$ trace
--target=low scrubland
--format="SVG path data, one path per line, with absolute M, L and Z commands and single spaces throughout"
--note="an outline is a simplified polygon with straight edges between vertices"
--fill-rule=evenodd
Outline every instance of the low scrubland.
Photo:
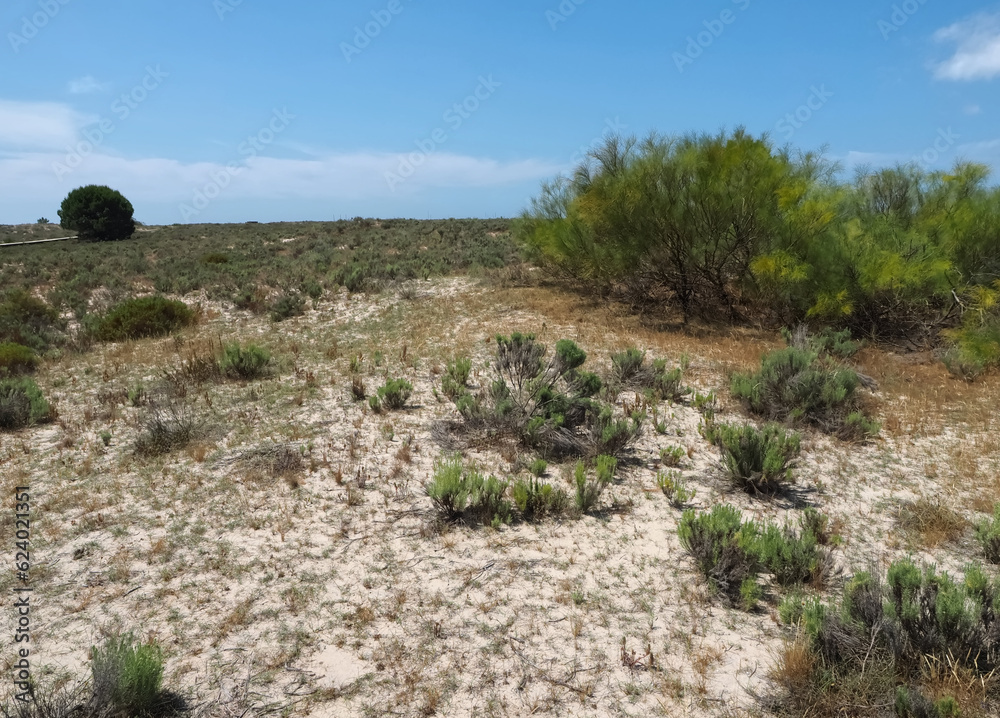
M 974 165 L 937 175 L 904 168 L 864 174 L 848 186 L 829 179 L 817 159 L 773 152 L 763 141 L 735 135 L 609 146 L 514 225 L 534 266 L 522 261 L 507 222 L 369 220 L 285 225 L 143 227 L 126 242 L 4 248 L 0 305 L 0 479 L 4 491 L 30 486 L 32 533 L 30 581 L 40 612 L 32 633 L 33 701 L 20 703 L 6 687 L 0 710 L 17 717 L 418 715 L 989 716 L 1000 710 L 1000 451 L 996 413 L 1000 383 L 989 357 L 992 310 L 988 227 L 994 194 Z M 671 187 L 724 223 L 681 228 L 660 187 Z M 0 536 L 14 545 L 13 512 L 0 518 Z M 625 197 L 650 199 L 628 215 L 619 213 Z M 7 572 L 0 589 L 10 592 L 20 579 Z

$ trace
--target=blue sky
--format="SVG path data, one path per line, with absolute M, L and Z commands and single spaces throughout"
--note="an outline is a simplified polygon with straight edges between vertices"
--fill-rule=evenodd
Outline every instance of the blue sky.
M 947 167 L 958 157 L 1000 165 L 1000 4 L 951 0 L 800 2 L 733 0 L 666 2 L 591 0 L 379 0 L 285 3 L 245 0 L 4 0 L 0 19 L 0 223 L 32 222 L 42 215 L 54 220 L 62 197 L 81 184 L 106 184 L 122 191 L 135 205 L 137 218 L 147 223 L 312 220 L 360 216 L 421 218 L 516 215 L 544 180 L 566 171 L 605 133 L 715 131 L 740 125 L 804 149 L 821 149 L 847 167 L 918 159 L 933 168 Z

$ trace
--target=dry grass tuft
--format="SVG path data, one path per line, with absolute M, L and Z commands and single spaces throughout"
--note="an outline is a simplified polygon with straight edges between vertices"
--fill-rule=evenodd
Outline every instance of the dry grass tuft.
M 924 497 L 912 502 L 905 502 L 900 505 L 896 519 L 897 525 L 917 545 L 927 548 L 934 548 L 947 541 L 952 542 L 958 541 L 969 526 L 969 521 L 938 499 L 931 500 Z

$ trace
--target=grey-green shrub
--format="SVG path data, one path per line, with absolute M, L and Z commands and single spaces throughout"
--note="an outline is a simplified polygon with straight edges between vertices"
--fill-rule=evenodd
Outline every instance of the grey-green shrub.
M 222 354 L 219 360 L 219 368 L 224 375 L 233 378 L 247 380 L 257 379 L 269 375 L 272 359 L 270 352 L 262 347 L 252 343 L 244 347 L 237 343 L 229 343 L 224 346 Z
M 34 372 L 40 360 L 33 350 L 28 347 L 12 342 L 1 342 L 0 347 L 0 376 L 19 375 Z
M 533 521 L 552 516 L 557 516 L 563 514 L 569 506 L 569 498 L 564 490 L 556 488 L 535 477 L 517 480 L 511 488 L 514 505 L 526 521 Z
M 596 470 L 597 480 L 602 483 L 607 484 L 612 482 L 617 470 L 618 462 L 615 457 L 607 455 L 601 455 L 596 458 Z
M 993 514 L 991 518 L 983 520 L 976 524 L 975 529 L 975 534 L 977 539 L 981 545 L 986 559 L 992 563 L 996 564 L 1000 564 L 1000 502 L 994 506 Z
M 769 424 L 760 430 L 750 425 L 739 425 L 719 424 L 714 427 L 714 439 L 720 447 L 724 469 L 732 482 L 742 489 L 759 493 L 774 493 L 792 480 L 792 472 L 800 447 L 799 434 L 787 432 L 778 424 Z
M 731 506 L 719 503 L 710 512 L 699 514 L 690 509 L 684 511 L 678 530 L 678 535 L 682 545 L 694 559 L 701 573 L 709 580 L 710 584 L 733 601 L 742 601 L 753 594 L 748 584 L 756 584 L 760 569 L 760 564 L 756 551 L 756 543 L 759 527 L 753 522 L 743 522 L 739 511 Z
M 305 299 L 297 293 L 293 292 L 289 292 L 278 298 L 270 308 L 270 318 L 276 322 L 280 322 L 290 318 L 303 315 L 305 310 Z
M 433 480 L 426 486 L 427 493 L 443 518 L 450 522 L 463 522 L 471 525 L 480 524 L 498 526 L 511 521 L 511 503 L 504 497 L 509 484 L 492 476 L 486 477 L 469 467 L 464 466 L 461 457 L 457 455 L 436 461 Z
M 731 393 L 751 411 L 767 419 L 790 424 L 809 424 L 847 439 L 865 439 L 878 433 L 879 426 L 870 420 L 864 419 L 857 390 L 861 382 L 856 372 L 821 358 L 817 352 L 790 346 L 768 353 L 762 358 L 760 370 L 752 374 L 735 374 L 731 384 Z
M 779 527 L 774 524 L 768 524 L 759 534 L 755 550 L 762 566 L 772 573 L 776 583 L 782 586 L 791 586 L 823 578 L 828 566 L 828 555 L 819 542 L 816 536 L 809 531 L 796 532 L 789 526 Z
M 553 355 L 545 362 L 546 349 L 530 334 L 514 333 L 509 336 L 496 336 L 497 350 L 494 366 L 496 377 L 474 396 L 452 380 L 455 405 L 467 428 L 484 432 L 493 437 L 504 434 L 513 437 L 546 458 L 561 458 L 571 456 L 595 457 L 601 454 L 618 455 L 641 434 L 642 415 L 635 415 L 629 420 L 614 419 L 612 408 L 590 397 L 600 389 L 600 379 L 580 370 L 587 355 L 570 340 L 560 340 Z
M 137 454 L 148 457 L 164 455 L 185 446 L 195 438 L 199 425 L 189 407 L 173 403 L 163 404 L 151 402 L 140 419 L 141 430 L 135 441 L 135 450 Z
M 53 413 L 52 408 L 35 382 L 26 377 L 0 379 L 0 430 L 12 431 L 51 420 Z
M 607 483 L 600 480 L 592 480 L 587 477 L 586 467 L 582 461 L 578 461 L 574 470 L 575 498 L 575 504 L 578 511 L 583 514 L 591 511 L 596 507 Z
M 400 409 L 404 407 L 412 392 L 413 388 L 412 384 L 403 379 L 392 379 L 387 381 L 384 385 L 377 390 L 377 396 L 380 404 L 390 410 Z
M 116 305 L 102 316 L 88 317 L 86 324 L 90 332 L 97 340 L 117 342 L 142 338 L 163 336 L 193 323 L 195 319 L 195 312 L 181 301 L 167 299 L 161 296 L 149 296 L 140 298 L 126 300 Z
M 94 702 L 97 706 L 113 708 L 117 713 L 132 716 L 152 715 L 162 702 L 161 690 L 164 667 L 163 653 L 157 644 L 139 642 L 132 634 L 109 637 L 103 645 L 92 649 L 92 669 Z

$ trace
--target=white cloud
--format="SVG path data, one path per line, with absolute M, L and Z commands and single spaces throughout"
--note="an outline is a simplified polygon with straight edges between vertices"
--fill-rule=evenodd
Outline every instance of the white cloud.
M 79 129 L 95 119 L 77 112 L 67 105 L 59 103 L 43 102 L 23 102 L 0 100 L 0 148 L 7 149 L 34 150 L 51 150 L 64 147 L 77 139 Z
M 113 133 L 94 148 L 80 132 L 98 118 L 81 115 L 67 105 L 56 103 L 25 103 L 0 100 L 0 196 L 8 207 L 58 204 L 72 188 L 89 184 L 109 185 L 123 192 L 138 207 L 155 205 L 163 222 L 181 221 L 180 204 L 192 204 L 197 194 L 218 191 L 219 203 L 312 200 L 321 204 L 340 202 L 355 204 L 375 202 L 390 208 L 441 196 L 441 190 L 485 190 L 545 179 L 567 169 L 554 163 L 533 159 L 504 161 L 437 151 L 426 155 L 370 152 L 344 153 L 298 145 L 296 149 L 305 156 L 293 159 L 259 156 L 249 159 L 234 152 L 231 165 L 241 168 L 233 176 L 224 162 L 183 162 L 164 157 L 126 157 L 115 151 Z M 391 173 L 407 178 L 391 184 L 386 177 Z M 419 161 L 412 171 L 400 169 L 415 158 Z
M 996 14 L 980 14 L 941 29 L 935 33 L 934 38 L 937 42 L 955 43 L 957 47 L 954 55 L 936 67 L 934 76 L 939 79 L 959 81 L 968 81 L 982 79 L 988 80 L 1000 75 L 1000 13 Z
M 86 76 L 70 81 L 68 88 L 71 94 L 90 94 L 102 91 L 106 89 L 106 85 L 97 81 L 91 74 Z
M 977 104 L 973 104 L 965 107 L 964 110 L 965 114 L 974 116 L 981 114 L 982 110 L 981 106 Z

